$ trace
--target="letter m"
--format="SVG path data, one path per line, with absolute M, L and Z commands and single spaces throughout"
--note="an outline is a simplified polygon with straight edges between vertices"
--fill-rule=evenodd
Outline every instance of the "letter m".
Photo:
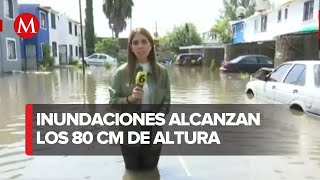
M 30 25 L 32 29 L 31 33 L 36 33 L 34 23 L 34 21 L 32 17 L 27 27 L 26 26 L 22 18 L 20 16 L 19 25 L 18 32 L 16 33 L 21 33 L 21 26 L 26 34 L 27 33 L 29 28 L 30 28 Z

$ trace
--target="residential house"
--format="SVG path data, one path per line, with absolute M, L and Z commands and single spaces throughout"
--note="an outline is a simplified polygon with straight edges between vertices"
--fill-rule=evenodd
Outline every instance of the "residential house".
M 49 31 L 50 41 L 50 45 L 52 48 L 51 53 L 55 60 L 55 65 L 63 65 L 68 64 L 74 60 L 78 60 L 80 57 L 79 52 L 79 48 L 81 45 L 80 27 L 80 23 L 71 19 L 65 14 L 59 13 L 61 12 L 56 11 L 50 7 L 43 7 L 48 10 L 49 14 L 49 22 L 50 26 Z
M 19 7 L 19 12 L 20 14 L 25 13 L 29 13 L 33 14 L 37 17 L 39 21 L 40 27 L 38 34 L 32 38 L 26 39 L 22 39 L 21 42 L 21 57 L 23 61 L 23 65 L 25 69 L 36 69 L 37 67 L 37 63 L 39 63 L 43 58 L 43 48 L 45 44 L 49 44 L 49 31 L 48 14 L 48 10 L 42 7 L 38 4 L 20 4 Z
M 282 0 L 277 7 L 257 12 L 253 15 L 249 17 L 239 21 L 235 21 L 230 23 L 232 26 L 234 34 L 232 43 L 251 42 L 255 42 L 275 40 L 276 37 L 280 35 L 298 32 L 313 31 L 318 31 L 318 15 L 317 11 L 319 6 L 319 0 Z
M 1 0 L 0 3 L 0 17 L 3 21 L 3 30 L 0 34 L 0 73 L 3 72 L 8 72 L 16 70 L 21 70 L 20 46 L 20 39 L 17 35 L 13 29 L 14 20 L 18 15 L 18 5 L 17 0 Z
M 50 45 L 51 55 L 54 59 L 54 65 L 64 65 L 68 64 L 74 60 L 80 59 L 80 55 L 79 51 L 81 44 L 80 27 L 80 23 L 71 19 L 65 14 L 63 14 L 55 10 L 50 7 L 41 6 L 38 4 L 21 4 L 19 8 L 21 14 L 22 13 L 27 12 L 36 15 L 40 22 L 40 29 L 38 34 L 33 38 L 23 40 L 21 44 L 22 50 L 22 58 L 25 59 L 26 68 L 29 69 L 36 68 L 36 64 L 43 59 L 43 45 L 45 44 Z

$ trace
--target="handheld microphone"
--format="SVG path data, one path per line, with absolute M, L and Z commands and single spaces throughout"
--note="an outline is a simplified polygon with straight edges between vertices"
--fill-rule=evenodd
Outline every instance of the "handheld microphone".
M 136 76 L 136 85 L 140 86 L 138 87 L 143 87 L 146 82 L 147 74 L 146 72 L 140 71 L 139 71 Z

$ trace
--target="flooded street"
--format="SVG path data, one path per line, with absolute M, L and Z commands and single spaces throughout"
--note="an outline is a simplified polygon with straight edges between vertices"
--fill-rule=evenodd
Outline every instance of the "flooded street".
M 265 156 L 261 157 L 255 156 L 160 156 L 159 171 L 140 173 L 125 172 L 122 156 L 94 156 L 90 157 L 64 156 L 48 156 L 34 157 L 25 155 L 24 144 L 25 104 L 29 103 L 34 104 L 78 104 L 106 104 L 109 100 L 109 94 L 108 89 L 114 69 L 106 70 L 102 67 L 87 67 L 84 81 L 81 69 L 69 68 L 56 69 L 51 73 L 39 72 L 5 74 L 0 76 L 0 111 L 1 115 L 0 122 L 0 179 L 14 178 L 21 179 L 119 179 L 127 180 L 140 179 L 193 179 L 254 180 L 258 179 L 275 180 L 313 180 L 320 179 L 320 120 L 305 115 L 297 116 L 292 115 L 292 119 L 283 119 L 278 123 L 292 123 L 299 131 L 300 152 L 298 156 Z M 171 80 L 172 104 L 262 104 L 268 102 L 258 99 L 249 99 L 244 92 L 247 79 L 241 78 L 241 74 L 231 74 L 211 73 L 208 68 L 168 67 Z

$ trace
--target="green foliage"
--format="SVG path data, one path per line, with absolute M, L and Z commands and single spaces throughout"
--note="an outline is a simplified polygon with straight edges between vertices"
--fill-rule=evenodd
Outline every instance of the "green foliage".
M 112 66 L 108 63 L 105 63 L 104 66 L 106 70 L 109 70 L 111 67 Z
M 250 74 L 246 72 L 245 73 L 241 72 L 240 74 L 240 78 L 244 80 L 250 79 Z
M 85 26 L 85 36 L 86 44 L 88 55 L 90 55 L 94 53 L 95 49 L 95 39 L 94 26 L 93 13 L 92 0 L 86 0 L 86 8 L 85 13 L 86 11 Z
M 41 71 L 42 70 L 49 70 L 53 68 L 54 63 L 54 59 L 51 55 L 51 49 L 49 45 L 48 44 L 44 44 L 42 47 L 43 53 L 43 57 L 42 61 L 40 61 L 38 65 Z
M 185 24 L 174 28 L 172 32 L 169 33 L 165 36 L 159 39 L 159 44 L 161 51 L 167 51 L 177 53 L 179 52 L 179 46 L 199 45 L 202 43 L 202 40 L 199 33 L 198 33 L 195 25 L 191 23 L 187 23 Z
M 133 0 L 104 0 L 103 9 L 103 11 L 105 15 L 109 21 L 109 25 L 110 29 L 112 29 L 115 34 L 116 39 L 117 38 L 119 37 L 119 33 L 126 29 L 127 24 L 126 21 L 127 20 L 131 18 L 132 14 L 132 10 L 133 4 L 134 6 Z
M 232 35 L 231 27 L 229 25 L 230 18 L 226 17 L 226 18 L 221 19 L 217 21 L 217 25 L 216 23 L 213 28 L 212 27 L 211 31 L 219 35 L 220 38 L 223 43 L 227 43 L 231 41 Z
M 107 38 L 103 39 L 97 42 L 95 48 L 96 46 L 96 50 L 94 50 L 98 53 L 104 53 L 112 56 L 115 57 L 117 56 L 119 48 L 118 46 L 117 39 L 111 38 Z
M 211 62 L 210 69 L 212 71 L 216 71 L 218 69 L 218 65 L 217 67 L 216 62 L 214 58 L 213 58 Z
M 79 61 L 75 59 L 74 59 L 68 64 L 71 65 L 75 65 L 75 66 L 79 64 Z

